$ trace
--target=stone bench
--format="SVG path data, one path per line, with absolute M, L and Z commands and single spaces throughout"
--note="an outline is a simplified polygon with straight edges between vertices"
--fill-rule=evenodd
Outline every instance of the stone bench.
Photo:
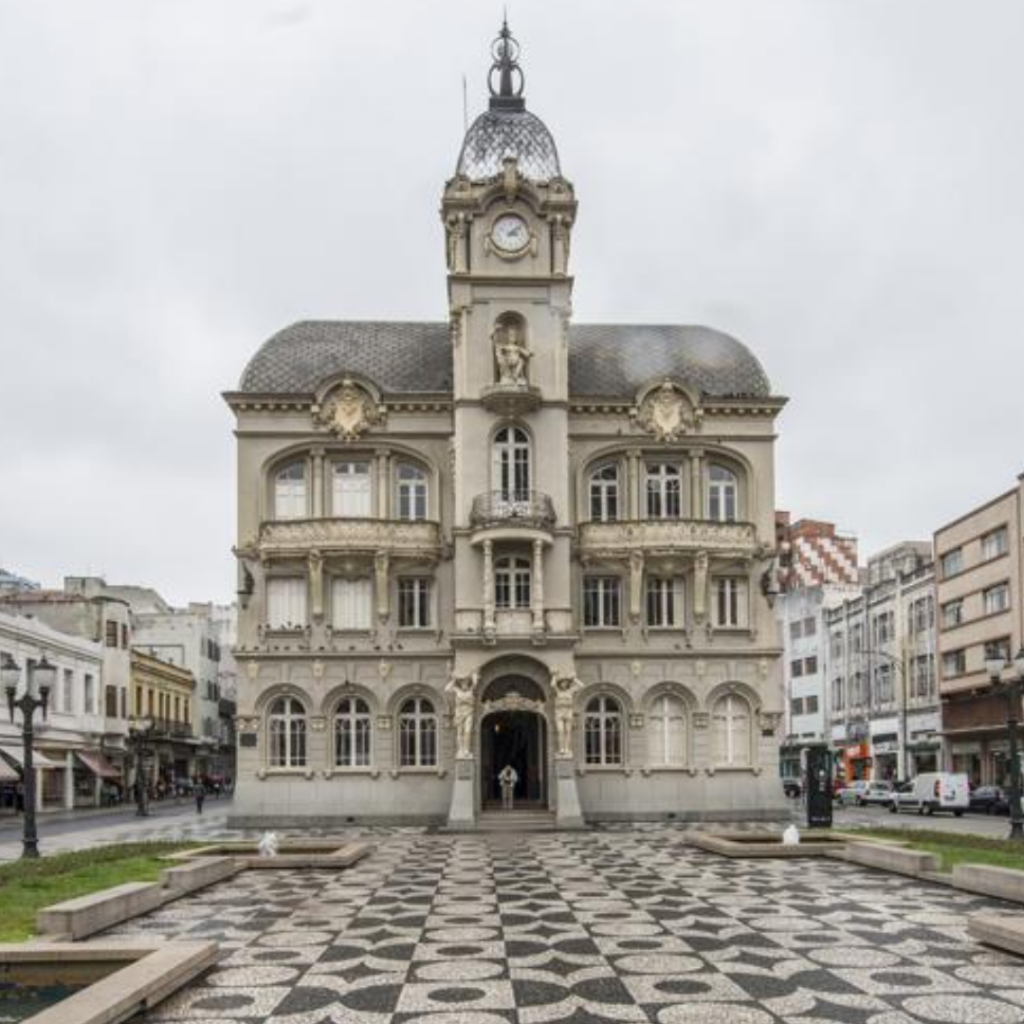
M 1024 871 L 996 866 L 973 864 L 961 864 L 954 867 L 951 880 L 953 885 L 961 889 L 1014 902 L 1024 903 Z
M 850 842 L 841 853 L 837 852 L 832 855 L 859 865 L 916 877 L 938 870 L 940 865 L 937 857 L 933 854 L 904 848 L 899 846 L 870 842 Z
M 1002 914 L 986 912 L 968 915 L 968 933 L 971 938 L 986 945 L 996 947 L 1020 955 L 1024 955 L 1024 916 L 1013 914 Z
M 78 940 L 158 908 L 168 897 L 160 883 L 132 882 L 52 905 L 37 912 L 36 922 L 39 933 L 46 936 L 66 936 Z
M 160 875 L 161 883 L 169 890 L 168 898 L 176 898 L 232 877 L 243 869 L 243 865 L 233 857 L 205 857 L 192 860 L 178 866 L 165 869 Z

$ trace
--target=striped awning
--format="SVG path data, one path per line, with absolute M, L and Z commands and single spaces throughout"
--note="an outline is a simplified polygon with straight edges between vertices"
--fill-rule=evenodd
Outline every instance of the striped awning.
M 18 769 L 22 768 L 23 754 L 22 747 L 0 746 L 0 759 L 5 760 Z M 33 750 L 33 764 L 35 768 L 52 769 L 65 767 L 63 763 L 54 761 L 37 750 Z
M 111 765 L 104 755 L 96 751 L 75 751 L 75 757 L 88 769 L 95 775 L 100 778 L 115 781 L 121 781 L 121 773 Z

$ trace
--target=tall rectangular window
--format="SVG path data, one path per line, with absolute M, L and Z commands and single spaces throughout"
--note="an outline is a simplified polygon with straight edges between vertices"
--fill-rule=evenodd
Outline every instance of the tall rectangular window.
M 417 466 L 410 464 L 400 464 L 396 471 L 396 505 L 397 517 L 402 520 L 413 521 L 426 520 L 428 515 L 428 485 L 427 474 Z
M 304 461 L 296 461 L 280 469 L 274 477 L 274 517 L 279 520 L 303 519 L 308 515 L 308 503 L 306 465 Z
M 734 628 L 746 626 L 746 580 L 733 577 L 719 577 L 714 582 L 714 600 L 713 604 L 714 626 L 721 628 Z
M 94 677 L 91 673 L 86 673 L 83 678 L 84 702 L 84 712 L 87 714 L 95 714 L 97 711 L 96 704 L 95 681 Z
M 118 644 L 119 631 L 117 622 L 108 619 L 105 623 L 105 645 L 108 647 L 117 648 Z
M 1008 549 L 1008 534 L 1006 526 L 1002 526 L 982 536 L 982 560 L 987 561 L 1006 553 Z
M 942 663 L 943 677 L 947 679 L 962 675 L 966 672 L 966 652 L 962 649 L 946 652 L 942 656 Z
M 305 577 L 282 577 L 270 577 L 266 583 L 267 605 L 267 625 L 275 629 L 304 627 L 307 623 L 307 586 Z
M 646 467 L 646 483 L 647 517 L 653 519 L 676 519 L 681 517 L 681 471 L 677 465 L 665 463 L 648 463 Z
M 63 712 L 68 713 L 72 713 L 74 709 L 74 674 L 72 669 L 65 668 L 63 671 L 63 677 L 62 698 L 60 706 Z
M 679 577 L 648 577 L 646 594 L 647 614 L 647 624 L 651 627 L 677 627 L 682 625 L 684 620 L 684 600 L 683 579 Z
M 343 631 L 368 630 L 372 627 L 372 609 L 373 591 L 372 582 L 369 578 L 347 579 L 336 577 L 332 582 L 332 625 L 334 629 Z
M 333 469 L 332 498 L 332 515 L 339 518 L 369 518 L 372 514 L 370 463 L 359 461 L 334 462 Z
M 942 628 L 952 628 L 959 625 L 963 622 L 963 599 L 956 599 L 945 603 L 941 607 Z
M 984 612 L 986 615 L 995 614 L 1005 611 L 1009 608 L 1009 585 L 1004 582 L 986 589 L 983 593 Z
M 587 576 L 584 580 L 584 626 L 594 628 L 619 627 L 621 619 L 620 597 L 621 581 L 617 576 Z
M 398 580 L 398 623 L 401 628 L 427 628 L 431 625 L 430 604 L 430 582 L 429 578 L 405 577 Z
M 961 548 L 956 548 L 942 555 L 941 560 L 941 570 L 943 578 L 948 578 L 957 574 L 963 570 L 963 553 Z

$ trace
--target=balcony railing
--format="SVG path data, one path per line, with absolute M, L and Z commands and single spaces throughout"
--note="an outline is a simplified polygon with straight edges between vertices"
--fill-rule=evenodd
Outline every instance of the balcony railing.
M 362 552 L 373 554 L 379 551 L 410 555 L 440 554 L 443 542 L 438 522 L 355 518 L 319 518 L 311 519 L 270 521 L 262 523 L 258 543 L 259 553 L 265 556 L 286 556 L 301 555 L 315 549 L 324 552 Z
M 546 494 L 535 491 L 493 491 L 474 497 L 471 512 L 471 524 L 480 528 L 520 525 L 549 531 L 556 521 L 552 499 Z
M 758 546 L 755 527 L 752 523 L 697 520 L 638 520 L 611 522 L 588 522 L 580 525 L 579 534 L 580 549 L 584 554 L 617 553 L 630 552 L 636 550 L 651 554 L 668 554 L 684 551 L 701 551 L 746 554 L 754 554 Z

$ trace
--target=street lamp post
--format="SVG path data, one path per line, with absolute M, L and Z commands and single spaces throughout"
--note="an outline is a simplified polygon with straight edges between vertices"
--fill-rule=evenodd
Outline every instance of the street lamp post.
M 33 746 L 35 737 L 34 726 L 34 716 L 37 709 L 41 709 L 45 721 L 47 716 L 50 692 L 56 675 L 56 669 L 49 663 L 44 654 L 40 662 L 27 670 L 22 695 L 18 697 L 18 688 L 22 673 L 20 667 L 6 651 L 0 659 L 0 679 L 5 690 L 10 719 L 13 725 L 16 710 L 20 710 L 22 717 L 23 759 L 22 766 L 23 808 L 23 858 L 39 858 L 39 851 L 36 818 L 36 787 Z
M 136 816 L 142 817 L 149 816 L 148 788 L 144 763 L 145 756 L 149 753 L 148 745 L 155 727 L 155 721 L 149 716 L 138 719 L 129 734 L 129 740 L 133 750 L 135 765 L 135 775 L 134 786 L 136 806 Z
M 1007 702 L 1008 751 L 1010 762 L 1010 840 L 1024 840 L 1024 809 L 1022 805 L 1022 791 L 1021 768 L 1018 752 L 1018 730 L 1020 718 L 1022 693 L 1024 689 L 1024 645 L 1011 662 L 995 652 L 986 659 L 986 669 L 992 682 L 993 692 L 1005 694 Z

